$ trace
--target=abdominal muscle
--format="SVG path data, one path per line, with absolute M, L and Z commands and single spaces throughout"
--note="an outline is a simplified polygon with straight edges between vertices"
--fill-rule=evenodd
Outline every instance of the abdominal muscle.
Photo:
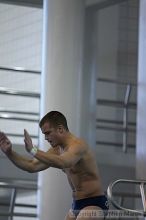
M 74 177 L 71 175 L 67 174 L 68 180 L 70 185 L 72 189 L 72 193 L 73 199 L 77 200 L 86 198 L 93 197 L 97 196 L 102 195 L 104 194 L 102 189 L 100 179 L 98 177 L 93 179 L 94 178 L 86 177 L 80 177 L 76 176 Z

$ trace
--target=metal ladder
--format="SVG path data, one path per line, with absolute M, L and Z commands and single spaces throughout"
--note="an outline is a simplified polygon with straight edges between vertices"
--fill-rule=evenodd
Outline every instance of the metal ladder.
M 135 125 L 137 125 L 133 122 L 130 122 L 128 118 L 128 110 L 130 109 L 135 111 L 137 106 L 136 103 L 130 101 L 130 97 L 131 95 L 132 89 L 136 88 L 136 84 L 128 82 L 122 82 L 114 79 L 98 78 L 97 81 L 100 84 L 98 85 L 102 85 L 106 84 L 107 86 L 112 84 L 112 85 L 116 86 L 117 85 L 122 86 L 125 91 L 125 95 L 124 100 L 119 101 L 119 100 L 104 99 L 98 98 L 97 101 L 97 105 L 105 107 L 112 107 L 116 109 L 122 109 L 123 113 L 122 118 L 124 119 L 121 121 L 110 119 L 100 118 L 100 117 L 96 119 L 97 124 L 96 128 L 100 130 L 110 131 L 121 132 L 123 138 L 122 143 L 115 143 L 107 141 L 99 141 L 99 139 L 96 143 L 99 145 L 104 145 L 111 146 L 122 147 L 123 152 L 126 153 L 128 148 L 135 148 L 135 145 L 131 144 L 128 143 L 128 133 L 135 133 Z M 131 127 L 132 125 L 132 129 Z

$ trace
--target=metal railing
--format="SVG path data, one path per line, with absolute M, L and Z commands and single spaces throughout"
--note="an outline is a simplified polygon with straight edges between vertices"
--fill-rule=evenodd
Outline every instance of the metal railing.
M 18 191 L 22 190 L 26 192 L 36 192 L 38 188 L 37 189 L 37 185 L 35 182 L 23 181 L 13 181 L 9 182 L 1 181 L 0 184 L 0 189 L 9 189 L 11 190 L 10 203 L 7 203 L 0 200 L 0 207 L 2 206 L 6 206 L 8 207 L 8 211 L 0 211 L 0 217 L 8 217 L 8 220 L 13 220 L 13 217 L 18 216 L 16 217 L 21 217 L 36 218 L 37 216 L 36 211 L 37 205 L 35 204 L 28 204 L 28 202 L 24 203 L 16 203 L 16 199 L 18 195 Z M 35 212 L 36 213 L 26 213 L 26 211 L 22 212 L 15 212 L 15 210 L 13 210 L 17 207 L 26 208 L 34 208 Z
M 141 216 L 145 217 L 146 215 L 146 202 L 144 189 L 144 185 L 146 185 L 146 180 L 130 180 L 124 179 L 121 179 L 117 180 L 111 183 L 108 187 L 107 192 L 108 198 L 114 207 L 120 210 L 122 210 L 126 212 L 138 214 L 140 216 Z M 130 194 L 130 197 L 140 197 L 142 202 L 142 210 L 134 209 L 124 208 L 126 207 L 120 206 L 122 205 L 118 203 L 115 199 L 115 195 L 117 195 L 117 193 L 112 192 L 115 190 L 113 190 L 119 183 L 126 184 L 132 184 L 136 186 L 137 185 L 139 185 L 140 193 L 134 194 Z M 120 196 L 120 193 L 119 194 Z M 122 194 L 121 195 L 122 197 Z M 128 197 L 128 194 L 127 195 Z
M 6 88 L 4 87 L 0 87 L 0 94 L 9 95 L 23 96 L 33 98 L 40 98 L 40 94 L 35 92 L 22 91 L 11 89 Z M 0 70 L 5 71 L 9 72 L 8 71 L 23 73 L 28 74 L 35 74 L 40 75 L 41 73 L 40 71 L 28 70 L 24 68 L 20 67 L 10 67 L 12 68 L 4 67 L 0 66 Z
M 131 92 L 133 87 L 136 87 L 136 84 L 132 83 L 118 81 L 118 80 L 102 78 L 100 78 L 96 81 L 103 83 L 110 83 L 112 84 L 126 86 L 125 96 L 123 101 L 116 100 L 102 99 L 99 98 L 97 101 L 97 104 L 103 106 L 118 108 L 124 109 L 123 110 L 123 120 L 121 121 L 108 119 L 100 118 L 96 120 L 97 124 L 96 128 L 99 129 L 104 130 L 108 130 L 112 131 L 121 132 L 123 133 L 123 139 L 122 143 L 118 143 L 102 141 L 97 141 L 96 143 L 101 145 L 105 145 L 116 146 L 122 147 L 124 153 L 125 152 L 126 153 L 127 152 L 127 148 L 133 148 L 136 146 L 132 144 L 128 144 L 128 133 L 135 133 L 136 131 L 136 127 L 135 129 L 136 123 L 132 122 L 129 121 L 128 116 L 128 110 L 131 109 L 136 110 L 137 105 L 136 104 L 136 103 L 130 101 Z M 128 126 L 133 126 L 133 128 L 132 128 Z M 113 125 L 114 123 L 114 127 Z
M 2 106 L 0 106 L 0 119 L 2 120 L 19 121 L 31 123 L 38 123 L 39 119 L 39 112 L 24 111 L 7 109 Z M 31 98 L 40 100 L 40 94 L 36 92 L 32 92 L 24 91 L 17 90 L 3 87 L 0 87 L 0 95 L 14 96 L 18 97 Z M 39 71 L 30 70 L 20 67 L 12 67 L 12 68 L 0 66 L 0 71 L 13 72 L 19 73 L 19 74 L 23 73 L 28 74 L 34 74 L 39 76 L 42 73 Z M 23 137 L 23 134 L 7 133 L 7 135 L 14 137 Z M 39 136 L 32 134 L 31 133 L 31 137 L 36 138 Z
M 30 74 L 36 74 L 40 75 L 41 73 L 41 71 L 38 71 L 30 70 L 20 67 L 10 67 L 12 68 L 8 67 L 0 66 L 0 70 L 5 71 L 10 71 L 22 73 L 30 73 L 28 74 L 32 73 Z
M 4 197 L 0 196 L 0 219 L 6 218 L 9 220 L 13 220 L 15 216 L 19 217 L 32 218 L 36 218 L 37 216 L 36 212 L 37 204 L 28 204 L 28 201 L 21 203 L 17 202 L 17 198 L 19 198 L 20 192 L 21 191 L 28 193 L 29 192 L 33 192 L 33 193 L 37 191 L 37 185 L 35 182 L 23 181 L 4 181 L 0 180 L 0 189 L 3 192 L 6 192 L 6 196 L 5 193 L 4 193 Z M 19 108 L 12 109 L 4 108 L 4 104 L 2 107 L 2 103 L 1 101 L 0 112 L 0 120 L 3 122 L 7 120 L 16 122 L 26 122 L 32 125 L 32 123 L 38 123 L 39 119 L 39 112 L 34 112 L 30 110 L 29 106 L 28 105 L 28 110 L 24 111 L 17 109 Z M 40 94 L 36 92 L 21 91 L 19 90 L 2 87 L 0 87 L 0 95 L 8 96 L 11 97 L 15 96 L 16 98 L 19 97 L 25 98 L 24 102 L 26 102 L 26 98 L 34 100 L 34 99 L 39 101 L 40 97 Z M 28 70 L 23 68 L 17 67 L 10 68 L 6 67 L 1 67 L 0 65 L 0 71 L 4 71 L 9 72 L 15 72 L 19 74 L 23 73 L 28 74 L 35 74 L 39 77 L 41 73 L 40 71 L 36 71 Z M 15 138 L 19 138 L 24 136 L 23 134 L 17 133 L 20 131 L 12 132 L 14 133 L 7 131 L 7 135 Z M 38 138 L 38 134 L 31 134 L 31 137 L 36 139 Z M 5 191 L 11 191 L 10 195 Z M 17 208 L 21 207 L 22 211 Z M 30 208 L 34 208 L 31 211 Z M 17 144 L 14 145 L 17 146 Z M 27 212 L 26 210 L 27 207 Z
M 131 91 L 131 86 L 129 83 L 126 87 L 126 90 L 124 102 L 123 118 L 123 152 L 127 152 L 127 138 L 128 126 L 127 128 L 128 120 L 128 105 L 130 97 Z
M 11 89 L 6 88 L 2 87 L 0 87 L 0 94 L 7 95 L 20 96 L 34 98 L 40 98 L 40 94 L 38 93 L 32 92 L 22 91 Z

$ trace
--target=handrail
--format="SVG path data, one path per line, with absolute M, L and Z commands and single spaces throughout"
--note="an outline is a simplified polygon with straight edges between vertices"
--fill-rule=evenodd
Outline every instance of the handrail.
M 33 183 L 28 183 L 27 181 L 27 185 L 25 181 L 22 185 L 22 182 L 21 184 L 16 181 L 12 182 L 8 182 L 2 181 L 0 183 L 0 187 L 3 188 L 13 188 L 27 190 L 37 190 L 37 184 Z
M 28 115 L 39 116 L 39 113 L 26 111 L 21 111 L 11 110 L 7 110 L 4 108 L 0 108 L 0 113 L 4 113 L 17 114 Z
M 0 70 L 7 71 L 20 72 L 32 74 L 39 74 L 40 76 L 41 72 L 42 71 L 38 71 L 30 70 L 20 67 L 6 67 L 0 66 Z
M 144 184 L 143 181 L 140 185 L 140 190 L 142 201 L 143 206 L 145 215 L 146 215 L 146 207 L 145 200 L 146 202 L 144 189 Z
M 22 203 L 15 203 L 15 207 L 20 207 L 33 208 L 37 208 L 37 205 L 26 204 Z M 3 202 L 0 201 L 0 206 L 5 206 L 6 207 L 10 205 L 9 203 Z
M 113 182 L 108 186 L 107 193 L 109 199 L 115 208 L 120 209 L 118 210 L 122 210 L 127 212 L 136 213 L 140 215 L 146 216 L 146 206 L 145 201 L 142 200 L 145 198 L 144 189 L 143 191 L 143 186 L 146 185 L 146 180 L 132 180 L 120 179 L 118 180 L 117 180 Z M 113 197 L 114 197 L 113 194 L 113 188 L 119 183 L 126 183 L 138 185 L 140 186 L 140 190 L 143 207 L 143 210 L 136 210 L 130 209 L 123 207 L 116 202 Z
M 35 218 L 37 217 L 37 214 L 28 213 L 14 212 L 12 216 L 15 217 L 22 217 Z M 12 215 L 8 212 L 0 212 L 0 216 L 4 216 L 7 217 L 5 216 L 9 217 Z
M 21 96 L 35 98 L 40 98 L 40 94 L 35 92 L 30 92 L 17 90 L 11 89 L 7 89 L 3 87 L 0 87 L 0 94 L 8 95 Z
M 21 121 L 34 122 L 39 122 L 39 119 L 35 119 L 20 117 L 13 117 L 12 115 L 8 114 L 0 114 L 0 119 L 11 120 Z
M 5 134 L 8 136 L 13 137 L 24 137 L 24 134 L 21 134 L 9 133 L 6 132 Z M 30 134 L 31 138 L 39 138 L 37 137 L 39 136 L 35 135 Z

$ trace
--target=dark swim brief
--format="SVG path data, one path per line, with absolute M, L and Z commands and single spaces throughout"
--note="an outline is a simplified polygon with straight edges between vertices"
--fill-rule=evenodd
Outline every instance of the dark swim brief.
M 73 214 L 77 217 L 80 211 L 84 208 L 88 206 L 97 206 L 101 208 L 103 210 L 104 216 L 106 216 L 108 212 L 109 207 L 108 202 L 108 201 L 105 195 L 100 195 L 102 196 L 99 196 L 87 198 L 82 199 L 78 200 L 73 200 L 72 206 L 72 210 Z

